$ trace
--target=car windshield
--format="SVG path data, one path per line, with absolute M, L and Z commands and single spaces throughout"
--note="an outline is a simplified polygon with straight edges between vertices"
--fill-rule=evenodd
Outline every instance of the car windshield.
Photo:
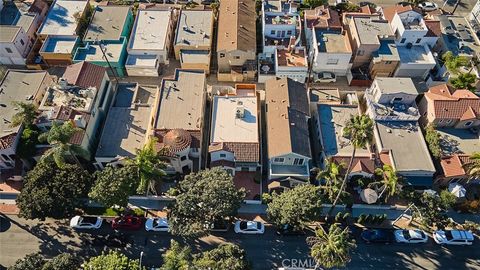
M 403 230 L 402 234 L 403 232 L 403 237 L 407 240 L 409 240 L 411 237 L 410 232 L 407 230 Z
M 240 227 L 239 225 L 240 229 L 245 230 L 247 227 L 247 222 L 246 221 L 242 221 L 241 223 L 240 221 Z
M 259 221 L 257 224 L 257 229 L 261 229 L 261 223 Z
M 162 220 L 158 219 L 154 219 L 153 222 L 153 226 L 156 227 L 167 227 L 163 222 Z
M 445 236 L 447 240 L 449 240 L 453 239 L 453 235 L 452 235 L 451 231 L 445 231 Z
M 82 217 L 82 221 L 81 223 L 95 224 L 97 221 L 97 217 Z

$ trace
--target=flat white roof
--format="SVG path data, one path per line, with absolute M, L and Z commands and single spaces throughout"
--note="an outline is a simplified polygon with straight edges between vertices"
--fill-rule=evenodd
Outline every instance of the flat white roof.
M 171 12 L 164 10 L 139 10 L 137 14 L 136 22 L 131 34 L 131 39 L 128 48 L 130 50 L 162 50 L 166 47 L 165 45 L 168 28 L 171 18 Z
M 177 32 L 176 34 L 175 45 L 183 44 L 187 46 L 193 46 L 197 45 L 202 46 L 210 46 L 212 38 L 213 12 L 210 10 L 182 10 L 178 23 Z
M 157 58 L 156 55 L 128 55 L 127 59 L 126 60 L 125 66 L 130 67 L 155 67 L 157 62 Z
M 213 101 L 212 120 L 212 125 L 211 142 L 259 142 L 258 127 L 257 97 L 255 96 L 227 97 L 229 96 L 215 96 Z M 236 115 L 237 108 L 244 108 L 244 114 L 243 118 L 237 118 Z
M 77 22 L 75 16 L 81 16 L 87 5 L 88 1 L 60 0 L 56 0 L 50 10 L 43 24 L 38 32 L 43 35 L 76 35 Z
M 45 41 L 40 50 L 40 52 L 55 53 L 64 54 L 68 54 L 72 53 L 74 49 L 77 42 L 77 37 L 75 36 L 49 36 Z

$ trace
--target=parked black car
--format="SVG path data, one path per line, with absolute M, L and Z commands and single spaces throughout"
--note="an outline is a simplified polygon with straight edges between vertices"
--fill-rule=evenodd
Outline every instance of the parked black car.
M 367 243 L 392 243 L 394 240 L 394 235 L 393 231 L 384 229 L 370 229 L 363 231 L 361 234 L 361 238 Z

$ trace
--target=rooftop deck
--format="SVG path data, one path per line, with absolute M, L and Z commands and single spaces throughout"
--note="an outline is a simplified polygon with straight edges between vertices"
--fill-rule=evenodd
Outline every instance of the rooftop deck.
M 68 54 L 73 54 L 76 46 L 79 41 L 78 37 L 74 36 L 48 36 L 41 48 L 39 52 L 42 53 Z
M 282 50 L 277 50 L 277 56 L 278 66 L 287 67 L 305 67 L 307 66 L 307 62 L 305 50 L 304 48 L 296 48 L 290 52 L 286 49 Z

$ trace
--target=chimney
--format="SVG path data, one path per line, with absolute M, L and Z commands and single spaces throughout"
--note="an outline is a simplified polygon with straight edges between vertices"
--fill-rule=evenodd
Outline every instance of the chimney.
M 239 119 L 243 119 L 245 115 L 245 108 L 242 101 L 238 101 L 237 103 L 236 112 L 236 118 Z
M 84 129 L 86 128 L 86 124 L 87 124 L 84 116 L 82 115 L 76 115 L 74 118 L 74 122 L 75 126 L 79 128 Z

